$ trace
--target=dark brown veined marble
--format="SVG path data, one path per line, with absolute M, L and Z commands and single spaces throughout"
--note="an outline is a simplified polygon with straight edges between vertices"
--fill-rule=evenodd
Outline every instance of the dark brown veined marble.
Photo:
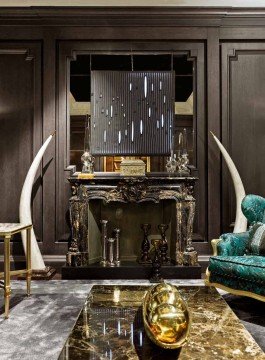
M 178 359 L 184 360 L 193 359 L 207 360 L 212 359 L 218 360 L 231 359 L 265 359 L 263 352 L 232 311 L 215 289 L 198 286 L 179 287 L 179 291 L 191 310 L 192 322 L 189 342 L 179 350 L 164 350 L 155 346 L 147 337 L 144 332 L 141 308 L 143 298 L 148 288 L 143 286 L 94 286 L 66 343 L 59 358 L 61 360 L 75 360 L 90 359 L 97 360 L 108 359 L 112 360 L 117 359 L 121 360 L 130 359 L 165 359 L 169 360 Z

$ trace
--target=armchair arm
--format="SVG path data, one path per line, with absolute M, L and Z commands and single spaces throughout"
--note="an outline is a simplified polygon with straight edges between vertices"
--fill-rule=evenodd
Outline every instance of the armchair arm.
M 229 233 L 221 235 L 220 240 L 216 245 L 217 253 L 217 255 L 234 256 L 243 256 L 245 253 L 248 242 L 249 236 L 249 232 L 247 231 L 248 232 L 238 233 Z
M 262 197 L 257 195 L 249 194 L 243 199 L 241 205 L 242 211 L 245 216 L 248 220 L 251 225 L 254 222 L 265 222 L 265 198 Z

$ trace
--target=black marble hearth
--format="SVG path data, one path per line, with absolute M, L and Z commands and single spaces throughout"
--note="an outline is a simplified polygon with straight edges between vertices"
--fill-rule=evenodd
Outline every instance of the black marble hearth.
M 132 279 L 149 279 L 152 275 L 152 266 L 144 266 L 137 263 L 133 261 L 127 261 L 125 262 L 121 262 L 121 265 L 116 267 L 104 267 L 97 263 L 86 266 L 80 267 L 74 267 L 66 265 L 62 267 L 62 279 Z M 201 266 L 198 264 L 194 266 L 185 266 L 170 264 L 168 265 L 163 265 L 161 268 L 161 274 L 163 278 L 168 279 L 201 279 Z

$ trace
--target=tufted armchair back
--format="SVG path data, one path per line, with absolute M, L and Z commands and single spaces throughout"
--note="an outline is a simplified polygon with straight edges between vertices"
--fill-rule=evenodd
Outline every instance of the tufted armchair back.
M 265 223 L 265 198 L 262 197 L 257 195 L 249 194 L 243 199 L 241 205 L 242 211 L 245 216 L 248 220 L 249 224 L 252 225 L 254 221 L 255 222 L 260 222 Z

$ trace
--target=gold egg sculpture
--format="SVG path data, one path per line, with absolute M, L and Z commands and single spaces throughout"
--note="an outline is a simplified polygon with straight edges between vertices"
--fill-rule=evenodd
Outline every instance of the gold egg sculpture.
M 188 339 L 191 322 L 189 311 L 187 306 L 176 287 L 167 283 L 161 283 L 154 286 L 149 289 L 145 296 L 143 306 L 143 318 L 145 330 L 149 338 L 157 345 L 163 348 L 170 349 L 176 349 L 183 346 L 187 341 Z

